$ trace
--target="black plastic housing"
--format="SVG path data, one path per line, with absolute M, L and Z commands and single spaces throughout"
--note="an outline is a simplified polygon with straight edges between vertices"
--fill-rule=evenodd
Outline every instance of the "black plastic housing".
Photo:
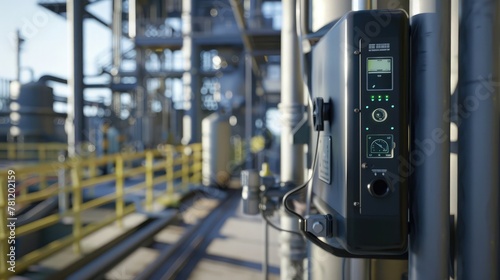
M 408 215 L 409 135 L 409 26 L 407 13 L 398 9 L 349 12 L 328 31 L 313 49 L 312 70 L 312 89 L 313 99 L 320 97 L 330 106 L 329 115 L 324 117 L 324 130 L 320 132 L 317 166 L 312 184 L 315 206 L 324 214 L 331 214 L 334 218 L 336 231 L 331 238 L 326 238 L 326 242 L 332 246 L 345 249 L 353 255 L 402 255 L 407 249 Z

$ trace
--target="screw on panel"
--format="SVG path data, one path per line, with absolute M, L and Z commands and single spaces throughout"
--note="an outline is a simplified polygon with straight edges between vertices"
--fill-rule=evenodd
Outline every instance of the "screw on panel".
M 315 233 L 321 233 L 324 229 L 324 227 L 322 223 L 318 222 L 314 222 L 312 228 Z

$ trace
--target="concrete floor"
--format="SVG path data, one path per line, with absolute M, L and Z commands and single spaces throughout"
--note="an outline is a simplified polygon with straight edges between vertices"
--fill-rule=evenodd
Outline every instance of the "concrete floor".
M 203 258 L 195 267 L 189 278 L 195 280 L 204 280 L 209 279 L 226 280 L 263 279 L 261 269 L 264 258 L 264 223 L 261 216 L 248 216 L 243 214 L 241 210 L 241 203 L 238 208 L 226 221 L 220 230 L 218 237 L 211 242 L 207 249 Z M 279 233 L 275 230 L 269 227 L 269 279 L 279 279 L 279 246 L 278 239 Z

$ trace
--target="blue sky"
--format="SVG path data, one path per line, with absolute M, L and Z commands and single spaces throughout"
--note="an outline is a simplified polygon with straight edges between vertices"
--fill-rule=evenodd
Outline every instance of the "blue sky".
M 67 22 L 64 18 L 53 13 L 38 5 L 38 0 L 0 0 L 0 78 L 15 79 L 15 33 L 18 28 L 25 39 L 22 52 L 21 61 L 21 67 L 33 69 L 36 80 L 43 75 L 49 74 L 66 78 L 68 77 L 70 66 L 68 59 L 68 38 L 67 34 L 68 28 Z M 84 29 L 85 74 L 90 75 L 95 74 L 99 71 L 96 61 L 110 58 L 111 34 L 110 30 L 93 20 L 89 19 L 85 21 Z M 88 10 L 107 22 L 111 21 L 111 1 L 104 1 L 89 6 Z M 68 91 L 66 87 L 54 85 L 56 95 L 66 95 Z M 98 96 L 105 95 L 105 91 L 86 92 L 87 96 L 94 100 Z M 31 78 L 28 70 L 23 70 L 21 77 L 21 82 L 28 82 Z

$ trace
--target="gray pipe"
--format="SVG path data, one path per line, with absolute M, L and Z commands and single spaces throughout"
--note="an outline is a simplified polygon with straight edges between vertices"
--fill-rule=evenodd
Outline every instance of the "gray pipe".
M 113 0 L 112 26 L 112 45 L 113 67 L 112 80 L 114 84 L 120 83 L 121 54 L 122 54 L 121 42 L 122 34 L 122 0 Z M 116 115 L 120 115 L 121 105 L 121 93 L 117 91 L 112 91 L 112 103 L 111 107 Z
M 185 112 L 183 124 L 183 144 L 193 143 L 201 141 L 201 96 L 199 93 L 199 83 L 198 78 L 199 62 L 200 60 L 198 50 L 199 48 L 193 40 L 193 33 L 192 26 L 194 5 L 193 0 L 182 0 L 182 24 L 183 44 L 182 49 L 184 74 L 183 75 L 183 87 L 185 102 L 187 107 Z
M 347 260 L 328 253 L 322 249 L 315 245 L 310 245 L 309 254 L 310 254 L 308 266 L 310 270 L 310 279 L 315 280 L 321 280 L 325 279 L 334 280 L 338 280 L 349 279 L 345 277 L 348 275 L 347 266 Z M 336 0 L 334 1 L 310 1 L 309 10 L 310 10 L 309 19 L 311 31 L 316 31 L 328 23 L 340 19 L 343 15 L 351 10 L 352 4 L 352 0 Z
M 68 97 L 68 105 L 69 107 L 68 114 L 65 126 L 68 137 L 68 151 L 70 156 L 75 156 L 79 151 L 80 146 L 84 138 L 84 117 L 83 110 L 84 104 L 83 93 L 84 85 L 83 80 L 84 76 L 83 71 L 83 30 L 84 0 L 73 0 L 67 2 L 67 12 L 69 32 L 70 48 L 70 61 L 72 62 L 69 81 L 70 93 Z
M 296 0 L 282 1 L 283 11 L 283 21 L 281 33 L 281 103 L 279 104 L 282 120 L 281 143 L 281 181 L 302 184 L 304 181 L 305 161 L 303 144 L 293 144 L 293 130 L 303 117 L 304 113 L 304 105 L 303 84 L 301 76 L 300 54 L 296 29 Z M 281 260 L 281 279 L 302 279 L 304 266 L 303 265 L 304 259 L 306 255 L 304 240 L 295 234 L 285 232 L 281 232 L 280 240 Z M 280 212 L 281 218 L 281 227 L 288 230 L 298 231 L 298 220 L 288 214 L 282 209 Z
M 499 279 L 499 250 L 499 188 L 500 184 L 499 175 L 499 145 L 500 141 L 499 112 L 499 57 L 500 5 L 499 1 L 481 0 L 462 0 L 459 36 L 459 103 L 458 190 L 458 279 Z
M 410 222 L 409 275 L 410 279 L 448 279 L 449 267 L 449 225 L 450 193 L 449 186 L 450 168 L 449 119 L 445 114 L 450 107 L 450 1 L 427 0 L 411 1 L 412 47 L 412 78 L 411 98 L 412 114 L 412 160 L 413 172 L 411 179 L 413 183 L 410 193 Z
M 352 0 L 352 9 L 353 11 L 366 10 L 372 9 L 372 0 Z
M 21 47 L 24 40 L 25 39 L 22 39 L 19 28 L 17 31 L 16 29 L 16 63 L 15 68 L 16 66 L 16 80 L 20 82 L 21 68 Z

